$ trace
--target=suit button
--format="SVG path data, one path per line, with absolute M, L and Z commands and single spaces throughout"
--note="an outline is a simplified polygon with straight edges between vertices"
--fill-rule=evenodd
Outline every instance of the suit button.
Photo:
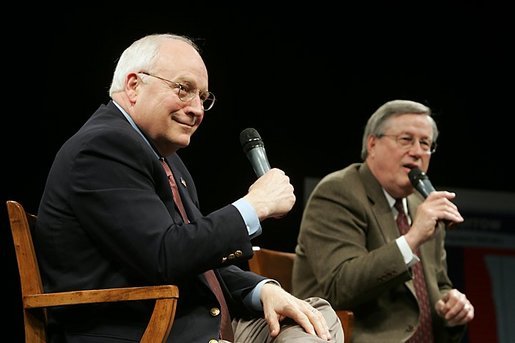
M 215 307 L 214 307 L 210 309 L 210 314 L 214 317 L 218 316 L 220 313 L 220 309 Z
M 227 257 L 223 257 L 222 259 L 222 263 L 224 263 L 227 259 Z
M 233 254 L 229 254 L 228 256 L 229 257 L 227 258 L 231 260 L 235 258 L 235 255 Z
M 244 253 L 240 250 L 236 250 L 235 252 L 235 256 L 237 257 L 241 257 L 243 254 Z

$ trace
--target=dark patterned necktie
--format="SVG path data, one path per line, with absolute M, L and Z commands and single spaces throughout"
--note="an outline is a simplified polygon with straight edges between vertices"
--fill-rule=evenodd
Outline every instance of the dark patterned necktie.
M 214 308 L 210 311 L 211 315 L 215 316 L 221 313 L 221 321 L 220 338 L 233 342 L 234 338 L 230 316 L 225 298 L 219 282 L 213 270 L 209 270 L 204 273 L 204 275 L 207 281 L 220 304 L 221 308 L 219 312 L 218 309 Z M 190 222 L 188 218 L 172 172 L 170 168 L 164 159 L 160 159 L 162 165 L 165 170 L 171 188 L 174 201 L 179 211 L 184 222 L 189 223 Z
M 426 343 L 433 342 L 432 327 L 432 321 L 428 293 L 422 266 L 422 261 L 416 263 L 412 266 L 413 280 L 420 311 L 419 325 L 411 338 L 407 341 L 411 343 Z M 396 221 L 401 235 L 406 234 L 410 228 L 406 214 L 402 203 L 402 199 L 397 199 L 395 205 L 394 205 L 398 212 Z M 420 256 L 418 250 L 414 252 L 418 256 Z

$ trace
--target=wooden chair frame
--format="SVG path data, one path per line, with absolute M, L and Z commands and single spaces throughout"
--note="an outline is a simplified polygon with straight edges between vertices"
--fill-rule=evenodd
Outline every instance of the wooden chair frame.
M 249 261 L 249 269 L 256 273 L 278 281 L 286 291 L 291 292 L 292 290 L 292 282 L 291 284 L 293 266 L 295 255 L 295 253 L 262 248 L 258 247 L 254 247 L 254 255 Z M 347 310 L 335 310 L 342 324 L 345 336 L 345 341 L 351 342 L 352 331 L 354 320 L 354 312 Z
M 148 343 L 165 342 L 169 335 L 174 319 L 179 293 L 178 287 L 174 285 L 166 285 L 71 291 L 52 293 L 45 293 L 43 287 L 37 259 L 32 238 L 32 230 L 37 219 L 36 215 L 27 213 L 19 202 L 8 199 L 7 206 L 9 219 L 16 255 L 20 280 L 23 310 L 25 341 L 32 343 L 47 343 L 46 320 L 46 308 L 56 306 L 127 301 L 148 300 L 155 300 L 153 312 L 141 340 Z

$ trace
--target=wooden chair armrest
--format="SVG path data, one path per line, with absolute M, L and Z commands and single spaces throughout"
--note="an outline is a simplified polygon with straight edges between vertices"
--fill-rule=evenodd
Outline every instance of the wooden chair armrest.
M 92 290 L 74 291 L 50 293 L 28 295 L 23 297 L 24 307 L 28 309 L 33 308 L 49 307 L 67 305 L 125 301 L 146 300 L 174 298 L 178 298 L 179 294 L 178 286 L 172 285 L 160 285 L 158 286 L 130 287 Z
M 139 343 L 165 343 L 171 329 L 175 316 L 177 302 L 177 298 L 168 298 L 164 299 L 158 299 L 156 300 L 153 313 L 145 331 Z M 163 340 L 159 339 L 163 336 Z
M 344 310 L 337 310 L 335 311 L 341 322 L 343 327 L 345 337 L 345 341 L 351 341 L 353 325 L 354 323 L 354 314 L 352 311 Z

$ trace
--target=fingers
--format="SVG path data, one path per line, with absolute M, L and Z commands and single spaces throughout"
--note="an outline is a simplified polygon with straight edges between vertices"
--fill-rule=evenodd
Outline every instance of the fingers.
M 254 208 L 260 220 L 261 221 L 267 218 L 279 218 L 285 216 L 292 208 L 296 201 L 296 197 L 294 193 L 294 188 L 290 181 L 288 176 L 280 169 L 273 168 L 257 180 L 250 186 L 249 191 L 244 197 Z
M 444 191 L 439 192 L 432 192 L 430 200 L 433 204 L 434 215 L 436 215 L 439 220 L 448 220 L 457 223 L 463 222 L 464 220 L 459 211 L 457 206 L 451 201 L 455 196 L 456 194 Z
M 467 302 L 462 308 L 459 312 L 457 312 L 455 316 L 448 319 L 448 325 L 451 326 L 463 325 L 473 319 L 474 315 L 474 309 L 471 303 Z
M 314 308 L 312 308 L 310 312 L 310 317 L 311 315 L 310 321 L 313 326 L 316 333 L 319 337 L 327 341 L 331 339 L 329 328 L 325 319 L 321 312 Z
M 470 302 L 465 298 L 464 301 L 459 301 L 454 304 L 449 310 L 446 314 L 444 318 L 445 318 L 449 326 L 463 325 L 473 319 L 474 315 L 474 308 Z
M 265 320 L 267 321 L 271 337 L 275 337 L 279 334 L 280 330 L 280 321 L 282 318 L 272 309 L 268 311 L 265 310 Z
M 267 321 L 269 328 L 271 337 L 276 337 L 279 333 L 281 328 L 280 323 L 283 319 L 287 317 L 292 319 L 308 333 L 319 337 L 328 341 L 331 339 L 329 328 L 325 319 L 322 313 L 304 301 L 299 299 L 294 298 L 295 302 L 281 308 L 274 308 L 270 307 L 265 310 L 265 320 Z
M 462 325 L 468 322 L 474 318 L 474 307 L 466 297 L 464 294 L 455 289 L 453 289 L 444 296 L 436 303 L 435 308 L 438 314 L 446 320 L 448 325 L 451 326 Z
M 330 335 L 329 328 L 325 319 L 322 313 L 315 308 L 310 305 L 306 302 L 302 301 L 303 303 L 301 307 L 299 312 L 295 316 L 297 317 L 292 317 L 298 324 L 304 328 L 304 330 L 310 334 L 315 335 L 325 340 L 330 340 L 331 336 Z
M 299 325 L 303 327 L 305 331 L 313 335 L 316 335 L 316 330 L 314 324 L 316 318 L 316 314 L 317 310 L 306 303 L 305 306 L 301 306 L 295 314 L 294 313 L 295 319 L 292 315 L 292 317 Z

